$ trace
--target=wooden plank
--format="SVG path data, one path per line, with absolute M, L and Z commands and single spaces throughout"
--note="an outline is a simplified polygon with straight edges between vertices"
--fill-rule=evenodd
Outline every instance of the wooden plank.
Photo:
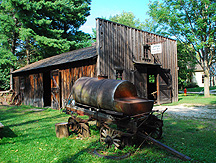
M 61 88 L 59 84 L 60 80 L 60 75 L 59 70 L 53 70 L 53 72 L 52 70 L 50 74 L 51 76 L 51 84 L 52 82 L 51 87 L 51 107 L 54 109 L 60 109 L 61 105 L 60 107 L 60 92 L 61 92 L 60 88 Z
M 64 70 L 61 70 L 61 78 L 62 76 L 61 82 L 62 80 L 61 86 L 61 90 L 62 94 L 61 92 L 62 98 L 61 99 L 63 104 L 64 104 L 64 100 L 67 99 L 67 90 L 66 92 L 67 88 L 67 77 L 66 72 L 67 74 L 66 70 L 68 69 Z M 64 108 L 64 105 L 63 106 Z
M 109 78 L 111 78 L 112 68 L 112 42 L 111 27 L 111 23 L 106 22 L 108 23 L 107 26 L 107 52 L 108 56 L 107 54 L 108 59 L 107 72 L 108 79 Z
M 40 102 L 39 107 L 44 107 L 44 100 L 43 95 L 44 97 L 43 91 L 44 93 L 43 80 L 43 75 L 41 72 L 39 75 L 39 88 L 40 88 L 39 92 L 40 96 L 39 94 Z
M 114 24 L 113 32 L 114 36 L 114 40 L 112 41 L 114 41 L 113 45 L 114 43 L 113 49 L 114 47 L 113 61 L 113 69 L 114 75 L 115 73 L 114 69 L 115 65 L 118 65 L 118 59 L 117 61 L 118 57 L 117 59 L 118 54 L 118 50 L 117 46 L 118 48 L 117 44 L 118 46 L 117 42 L 118 44 L 117 37 L 117 28 L 118 28 L 117 24 Z M 114 78 L 115 80 L 115 75 Z
M 98 55 L 97 58 L 96 68 L 97 74 L 96 73 L 97 76 L 100 75 L 101 72 L 100 69 L 101 66 L 100 61 L 101 60 L 100 53 L 101 50 L 100 49 L 101 44 L 100 41 L 100 36 L 101 38 L 100 34 L 101 30 L 100 32 L 100 20 L 98 19 L 96 19 L 96 38 L 97 36 L 96 43 L 96 50 Z
M 105 61 L 104 58 L 105 49 L 103 48 L 105 47 L 104 42 L 104 23 L 100 25 L 100 55 L 99 53 L 100 57 L 100 75 L 105 75 L 104 72 Z
M 69 93 L 71 93 L 72 89 L 72 75 L 71 68 L 69 68 Z
M 34 87 L 33 102 L 33 106 L 39 107 L 43 107 L 43 83 L 42 74 L 40 73 L 38 74 L 34 74 L 33 77 L 34 83 Z
M 109 59 L 108 43 L 109 45 L 108 39 L 109 35 L 108 37 L 108 22 L 105 22 L 104 25 L 104 55 L 103 53 L 104 57 L 103 55 L 104 60 L 103 65 L 104 63 L 103 68 L 103 74 L 104 76 L 108 76 L 108 71 L 109 61 L 108 57 Z
M 124 69 L 123 74 L 123 80 L 127 79 L 126 78 L 126 70 L 127 72 L 126 67 L 126 63 L 127 65 L 126 61 L 127 63 L 126 58 L 126 52 L 127 44 L 126 37 L 127 39 L 126 31 L 126 27 L 124 26 L 122 26 L 122 36 L 123 34 L 122 39 L 123 37 L 122 44 L 122 64 L 123 62 L 122 67 Z
M 24 105 L 28 105 L 29 99 L 29 95 L 30 87 L 29 89 L 30 85 L 29 82 L 30 84 L 29 80 L 29 76 L 25 76 L 24 79 L 25 77 L 25 83 L 24 96 Z
M 135 44 L 136 44 L 135 30 L 136 29 L 132 29 L 132 53 L 134 57 L 135 60 L 137 60 L 136 46 Z
M 110 71 L 109 78 L 111 79 L 115 79 L 115 75 L 114 64 L 114 59 L 112 58 L 116 57 L 114 55 L 115 51 L 114 46 L 115 45 L 114 42 L 115 41 L 114 38 L 115 40 L 114 35 L 115 34 L 114 31 L 115 27 L 113 26 L 116 26 L 112 23 L 110 23 L 110 40 L 109 38 L 110 44 L 110 54 L 111 52 L 110 57 Z

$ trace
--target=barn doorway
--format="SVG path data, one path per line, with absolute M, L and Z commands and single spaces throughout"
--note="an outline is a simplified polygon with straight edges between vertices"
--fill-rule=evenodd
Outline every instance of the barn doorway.
M 158 75 L 157 70 L 157 68 L 151 67 L 152 68 L 148 68 L 147 71 L 147 91 L 148 99 L 155 100 L 153 101 L 157 102 L 157 73 Z
M 51 83 L 50 72 L 48 71 L 49 72 L 44 72 L 43 75 L 43 87 L 44 91 L 43 95 L 44 101 L 44 107 L 51 107 Z

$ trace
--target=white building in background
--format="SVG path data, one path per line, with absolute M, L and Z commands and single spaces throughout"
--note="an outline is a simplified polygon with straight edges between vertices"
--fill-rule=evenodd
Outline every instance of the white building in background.
M 197 84 L 200 87 L 204 87 L 204 72 L 202 68 L 198 63 L 195 68 L 194 73 L 192 80 L 192 82 Z M 210 70 L 210 81 L 209 86 L 216 86 L 216 64 L 213 64 Z

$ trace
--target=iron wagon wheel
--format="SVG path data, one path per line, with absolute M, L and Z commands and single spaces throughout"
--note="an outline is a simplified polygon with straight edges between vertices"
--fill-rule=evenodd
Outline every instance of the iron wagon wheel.
M 162 127 L 157 127 L 159 128 L 154 128 L 151 132 L 150 134 L 152 138 L 156 139 L 160 139 L 162 135 L 163 131 L 162 132 Z
M 89 137 L 90 136 L 90 132 L 89 127 L 87 124 L 83 123 L 78 123 L 80 124 L 79 128 L 80 126 L 79 131 L 79 133 L 85 138 Z
M 79 129 L 79 124 L 73 117 L 69 117 L 68 122 L 69 127 L 71 131 L 77 133 Z
M 107 148 L 111 147 L 112 144 L 114 144 L 115 148 L 119 148 L 121 144 L 120 135 L 114 130 L 110 128 L 102 127 L 101 126 L 100 133 L 100 142 L 103 144 L 107 145 Z

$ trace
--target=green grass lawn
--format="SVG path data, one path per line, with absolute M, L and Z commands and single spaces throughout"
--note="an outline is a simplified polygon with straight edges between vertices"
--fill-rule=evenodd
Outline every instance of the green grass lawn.
M 84 139 L 77 139 L 76 135 L 73 135 L 67 138 L 57 138 L 55 134 L 55 123 L 66 122 L 69 116 L 56 110 L 48 109 L 41 111 L 29 110 L 36 107 L 24 106 L 0 106 L 0 122 L 2 122 L 5 127 L 0 132 L 0 163 L 23 162 L 27 163 L 32 162 L 42 163 L 46 162 L 49 163 L 53 162 L 57 163 L 66 162 L 82 163 L 97 162 L 101 163 L 122 162 L 147 162 L 151 163 L 160 162 L 183 162 L 171 154 L 151 144 L 146 144 L 140 149 L 129 148 L 125 151 L 137 151 L 129 157 L 125 159 L 117 161 L 98 157 L 92 154 L 94 149 L 98 149 L 100 147 L 100 143 L 98 143 L 99 137 L 99 132 L 95 126 L 90 126 L 91 130 L 91 137 Z M 165 144 L 190 157 L 194 160 L 201 162 L 208 162 L 210 163 L 215 162 L 216 158 L 216 119 L 183 119 L 165 114 L 164 121 L 164 132 L 163 137 L 160 141 Z
M 163 104 L 166 105 L 175 105 L 184 104 L 199 105 L 208 105 L 212 106 L 213 104 L 213 107 L 216 103 L 216 95 L 210 95 L 210 97 L 206 98 L 205 99 L 204 95 L 192 94 L 187 94 L 187 96 L 184 96 L 184 94 L 179 94 L 178 98 L 178 102 L 174 102 L 169 104 Z

